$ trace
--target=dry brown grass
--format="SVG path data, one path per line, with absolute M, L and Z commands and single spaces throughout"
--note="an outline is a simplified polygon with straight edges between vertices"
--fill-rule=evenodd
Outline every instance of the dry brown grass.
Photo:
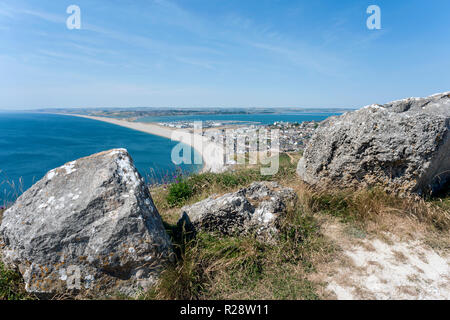
M 193 189 L 192 196 L 172 207 L 167 200 L 169 186 L 158 186 L 149 190 L 177 249 L 179 259 L 163 273 L 158 286 L 141 298 L 150 299 L 323 299 L 334 298 L 325 290 L 327 277 L 338 268 L 352 263 L 342 255 L 342 250 L 358 244 L 365 244 L 364 239 L 375 237 L 381 238 L 388 233 L 395 234 L 398 238 L 421 239 L 435 249 L 450 251 L 450 196 L 432 200 L 416 198 L 398 198 L 379 189 L 353 191 L 345 190 L 316 191 L 302 182 L 295 174 L 298 153 L 280 157 L 280 171 L 274 176 L 260 176 L 258 167 L 247 166 L 228 173 L 217 174 L 205 173 L 186 178 Z M 276 245 L 258 242 L 254 237 L 227 237 L 200 232 L 195 239 L 187 240 L 180 234 L 176 226 L 182 205 L 192 204 L 215 194 L 220 195 L 237 190 L 253 182 L 264 180 L 278 181 L 283 186 L 292 187 L 298 195 L 298 201 L 281 220 L 281 239 Z M 371 293 L 365 292 L 360 295 L 369 297 Z M 399 261 L 405 258 L 398 254 Z
M 24 282 L 20 273 L 16 270 L 11 270 L 7 268 L 3 263 L 1 257 L 1 251 L 0 253 L 0 300 L 27 300 L 36 299 L 36 297 L 26 292 Z
M 339 218 L 343 222 L 350 222 L 358 224 L 363 227 L 374 226 L 374 224 L 384 230 L 393 226 L 391 218 L 401 217 L 407 220 L 411 220 L 413 224 L 423 223 L 438 231 L 447 232 L 450 228 L 450 212 L 446 207 L 438 205 L 435 201 L 426 201 L 421 198 L 412 196 L 404 198 L 397 197 L 377 188 L 354 191 L 315 191 L 308 187 L 299 181 L 297 186 L 293 186 L 296 190 L 303 202 L 306 209 L 313 213 L 319 213 L 328 214 Z
M 308 279 L 309 275 L 314 272 L 316 264 L 331 260 L 335 247 L 323 237 L 320 231 L 320 227 L 312 216 L 303 214 L 300 203 L 296 207 L 290 208 L 281 221 L 281 236 L 278 244 L 269 244 L 260 242 L 251 236 L 243 237 L 228 237 L 206 233 L 199 233 L 196 238 L 187 243 L 175 244 L 183 248 L 177 262 L 163 273 L 158 287 L 143 298 L 152 299 L 318 299 L 317 288 L 321 286 L 321 282 L 313 282 Z
M 421 239 L 435 249 L 444 250 L 450 249 L 450 208 L 446 206 L 450 198 L 447 196 L 441 199 L 425 200 L 421 198 L 412 196 L 404 198 L 400 198 L 376 188 L 368 190 L 350 191 L 316 191 L 299 181 L 297 186 L 292 186 L 296 190 L 303 205 L 304 210 L 316 216 L 331 217 L 335 218 L 336 223 L 342 223 L 346 224 L 345 232 L 354 238 L 364 238 L 368 235 L 376 235 L 382 237 L 386 233 L 394 234 L 400 239 Z
M 377 188 L 357 191 L 341 190 L 316 191 L 305 184 L 295 175 L 295 167 L 299 155 L 281 157 L 279 174 L 269 177 L 259 176 L 259 168 L 248 166 L 226 174 L 208 174 L 196 175 L 192 181 L 195 192 L 184 204 L 194 203 L 214 194 L 220 195 L 234 191 L 255 181 L 268 180 L 277 181 L 284 186 L 292 187 L 298 195 L 298 202 L 283 219 L 284 240 L 275 246 L 261 244 L 250 238 L 241 239 L 215 236 L 204 234 L 188 245 L 177 263 L 163 275 L 160 286 L 145 298 L 172 299 L 300 299 L 333 298 L 325 289 L 327 274 L 332 274 L 338 260 L 340 266 L 349 262 L 342 255 L 342 250 L 358 243 L 364 244 L 363 239 L 382 236 L 387 233 L 396 234 L 398 238 L 423 239 L 435 248 L 447 250 L 450 244 L 448 199 L 428 201 L 418 198 L 398 198 Z M 150 191 L 165 222 L 173 227 L 179 217 L 181 205 L 173 208 L 166 203 L 167 191 L 160 187 Z
M 270 176 L 261 175 L 259 166 L 254 165 L 236 166 L 231 172 L 217 173 L 209 173 L 195 174 L 184 178 L 183 182 L 189 184 L 192 190 L 192 194 L 188 199 L 184 199 L 173 206 L 168 201 L 170 185 L 151 187 L 150 192 L 157 208 L 162 212 L 170 212 L 170 209 L 176 208 L 195 203 L 215 194 L 222 195 L 226 193 L 233 192 L 247 186 L 253 182 L 258 181 L 276 181 L 284 185 L 290 184 L 294 184 L 298 179 L 296 175 L 296 163 L 301 155 L 294 153 L 289 154 L 281 154 L 279 158 L 279 169 L 276 175 Z

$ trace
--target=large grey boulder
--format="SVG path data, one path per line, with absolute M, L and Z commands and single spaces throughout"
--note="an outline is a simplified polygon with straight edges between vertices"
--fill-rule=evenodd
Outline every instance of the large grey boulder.
M 383 105 L 371 105 L 354 112 L 350 112 L 338 117 L 332 117 L 322 122 L 306 147 L 303 158 L 299 161 L 297 171 L 301 178 L 311 185 L 325 187 L 352 187 L 381 185 L 387 190 L 402 195 L 413 193 L 422 194 L 430 194 L 443 188 L 450 176 L 450 141 L 449 137 L 450 119 L 450 92 L 423 98 L 412 98 L 396 101 Z
M 0 230 L 0 242 L 3 242 L 3 262 L 12 267 L 17 267 L 23 276 L 27 291 L 44 296 L 66 292 L 69 289 L 96 294 L 119 293 L 131 295 L 154 284 L 166 261 L 171 258 L 171 243 L 164 229 L 161 218 L 141 177 L 134 167 L 133 162 L 125 149 L 114 149 L 74 161 L 49 172 L 19 198 L 4 214 Z
M 183 226 L 189 231 L 197 231 L 201 230 L 211 232 L 216 232 L 226 235 L 248 235 L 255 234 L 258 238 L 268 240 L 275 240 L 278 232 L 278 224 L 280 216 L 285 213 L 288 207 L 293 205 L 297 197 L 296 193 L 290 188 L 284 188 L 273 182 L 254 182 L 248 187 L 233 193 L 229 193 L 219 197 L 213 196 L 190 206 L 186 206 L 181 209 L 181 217 L 178 223 L 179 226 Z

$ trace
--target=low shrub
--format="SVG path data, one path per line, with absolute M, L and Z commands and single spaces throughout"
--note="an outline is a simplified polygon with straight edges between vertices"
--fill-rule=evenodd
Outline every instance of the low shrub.
M 6 209 L 4 207 L 0 207 L 0 224 L 1 224 L 3 216 L 3 214 Z
M 242 287 L 250 285 L 261 277 L 265 255 L 265 246 L 254 239 L 250 237 L 239 238 L 235 237 L 223 237 L 208 233 L 198 233 L 195 239 L 190 240 L 189 243 L 183 245 L 184 249 L 176 262 L 168 268 L 162 273 L 158 287 L 145 298 L 195 300 L 197 299 L 208 298 L 207 293 L 213 284 L 217 276 L 224 273 L 233 278 L 233 286 Z
M 169 190 L 167 197 L 167 201 L 169 205 L 169 206 L 173 207 L 183 205 L 185 201 L 189 199 L 193 194 L 193 191 L 191 185 L 186 181 L 184 180 L 179 182 L 173 183 L 170 185 Z
M 414 218 L 421 222 L 427 223 L 440 231 L 445 231 L 450 229 L 450 212 L 447 206 L 448 198 L 435 199 L 431 201 L 425 201 L 424 199 L 412 196 L 401 198 L 386 192 L 380 188 L 373 188 L 355 191 L 315 192 L 311 192 L 307 195 L 309 210 L 316 213 L 325 213 L 337 217 L 343 222 L 350 222 L 364 225 L 370 221 L 382 220 L 384 214 L 396 214 L 402 216 Z
M 8 270 L 0 260 L 0 300 L 28 300 L 33 298 L 25 290 L 25 289 L 22 277 L 17 271 Z
M 288 209 L 288 213 L 280 219 L 280 240 L 276 243 L 261 242 L 253 236 L 224 236 L 212 233 L 198 232 L 194 238 L 183 237 L 183 230 L 178 229 L 174 226 L 166 226 L 170 231 L 177 256 L 176 262 L 163 272 L 157 286 L 145 295 L 143 299 L 317 299 L 316 284 L 307 279 L 307 274 L 315 270 L 315 264 L 318 259 L 330 254 L 334 249 L 328 241 L 322 236 L 318 223 L 312 215 L 305 213 L 300 204 Z
M 181 175 L 177 176 L 174 182 L 167 184 L 167 190 L 161 187 L 153 190 L 152 195 L 155 199 L 159 208 L 172 208 L 181 206 L 191 199 L 199 201 L 215 193 L 220 194 L 233 191 L 247 186 L 253 182 L 260 181 L 276 181 L 285 183 L 296 178 L 296 158 L 299 156 L 293 157 L 286 154 L 281 154 L 279 160 L 280 165 L 278 172 L 274 175 L 261 175 L 259 166 L 250 166 L 236 167 L 234 170 L 221 173 L 210 173 L 212 172 L 194 174 L 181 178 Z

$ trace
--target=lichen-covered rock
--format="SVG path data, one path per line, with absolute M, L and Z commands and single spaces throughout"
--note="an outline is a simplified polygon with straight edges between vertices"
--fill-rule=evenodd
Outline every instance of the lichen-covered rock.
M 279 216 L 286 212 L 287 206 L 292 205 L 297 197 L 296 193 L 290 188 L 283 188 L 274 182 L 255 182 L 248 187 L 240 190 L 234 193 L 229 193 L 219 197 L 214 196 L 199 202 L 190 206 L 186 206 L 181 209 L 181 217 L 178 223 L 179 226 L 183 226 L 190 231 L 196 231 L 200 230 L 212 232 L 218 232 L 225 235 L 247 235 L 254 234 L 262 239 L 271 240 L 275 239 L 278 231 Z
M 306 148 L 303 157 L 299 162 L 297 171 L 301 178 L 311 185 L 323 187 L 353 187 L 382 185 L 385 189 L 400 195 L 413 193 L 422 194 L 430 194 L 444 187 L 450 176 L 450 141 L 449 137 L 450 121 L 450 92 L 423 98 L 412 98 L 396 101 L 383 105 L 371 105 L 354 112 L 345 113 L 344 115 L 327 119 L 319 126 Z
M 154 284 L 165 263 L 171 256 L 171 244 L 163 226 L 162 221 L 142 178 L 136 170 L 128 153 L 123 149 L 114 149 L 74 161 L 50 171 L 38 182 L 27 191 L 4 213 L 0 231 L 0 240 L 3 244 L 3 262 L 12 267 L 17 267 L 23 276 L 27 291 L 44 296 L 66 292 L 69 288 L 81 293 L 85 291 L 95 294 L 120 293 L 131 295 Z

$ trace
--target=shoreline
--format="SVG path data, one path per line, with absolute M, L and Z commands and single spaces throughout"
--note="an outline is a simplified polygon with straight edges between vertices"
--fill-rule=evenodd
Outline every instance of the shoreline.
M 158 136 L 175 141 L 181 142 L 192 148 L 202 156 L 202 168 L 199 172 L 213 172 L 215 173 L 222 172 L 225 168 L 223 156 L 223 147 L 215 143 L 210 141 L 206 138 L 197 134 L 192 133 L 186 130 L 180 129 L 173 129 L 162 126 L 156 124 L 139 122 L 133 122 L 111 118 L 76 114 L 63 114 L 57 113 L 57 115 L 62 115 L 79 117 L 108 123 L 138 131 Z M 177 136 L 173 134 L 177 132 Z

